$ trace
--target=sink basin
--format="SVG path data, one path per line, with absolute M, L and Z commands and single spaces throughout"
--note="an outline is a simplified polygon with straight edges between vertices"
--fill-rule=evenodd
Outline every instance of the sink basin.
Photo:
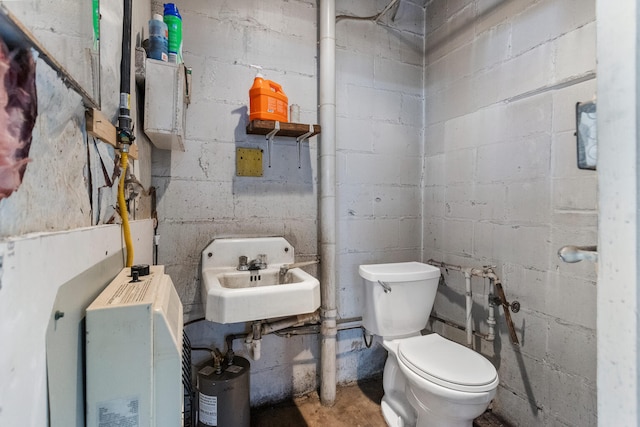
M 253 272 L 241 271 L 224 272 L 218 275 L 218 279 L 221 287 L 234 289 L 243 288 L 294 284 L 303 282 L 306 278 L 300 272 L 307 274 L 299 269 L 293 269 L 288 271 L 282 278 L 279 273 L 279 269 L 266 269 Z
M 289 269 L 282 279 L 279 274 L 280 266 L 294 263 L 294 249 L 284 238 L 278 237 L 251 238 L 215 239 L 202 253 L 202 290 L 206 319 L 218 323 L 234 323 L 297 315 L 314 312 L 320 305 L 320 295 L 319 280 L 299 268 Z M 237 267 L 239 256 L 247 256 L 249 260 L 257 258 L 258 254 L 267 254 L 267 268 L 253 271 L 238 271 Z

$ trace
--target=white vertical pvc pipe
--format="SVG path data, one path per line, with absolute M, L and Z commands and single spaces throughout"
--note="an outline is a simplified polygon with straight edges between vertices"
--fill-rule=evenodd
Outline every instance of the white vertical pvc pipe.
M 496 323 L 495 316 L 495 304 L 491 300 L 494 294 L 489 294 L 488 299 L 489 299 L 488 306 L 488 315 L 487 322 L 489 329 L 486 339 L 489 341 L 495 341 L 495 327 Z M 490 284 L 492 290 L 493 288 L 493 279 L 490 279 Z
M 336 44 L 335 31 L 336 16 L 335 11 L 335 0 L 320 0 L 319 21 L 320 32 L 319 49 L 319 118 L 321 129 L 319 152 L 319 248 L 321 260 L 320 268 L 321 284 L 321 313 L 322 321 L 320 395 L 322 405 L 331 406 L 335 403 L 336 391 L 336 338 L 337 334 L 336 321 L 337 314 L 335 269 L 336 261 L 336 110 L 335 53 Z
M 466 306 L 466 324 L 465 328 L 466 332 L 467 346 L 472 347 L 473 343 L 473 333 L 472 310 L 472 305 L 473 303 L 472 298 L 471 279 L 471 275 L 469 271 L 464 271 L 465 282 L 466 288 L 465 298 Z

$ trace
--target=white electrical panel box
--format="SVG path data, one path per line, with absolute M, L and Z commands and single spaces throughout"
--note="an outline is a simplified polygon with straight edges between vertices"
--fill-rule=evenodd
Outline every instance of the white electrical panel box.
M 184 125 L 186 112 L 185 95 L 186 82 L 184 65 L 164 62 L 147 58 L 145 66 L 146 71 L 145 80 L 144 127 L 144 131 L 155 146 L 159 149 L 184 151 Z
M 169 276 L 165 274 L 163 266 L 151 266 L 148 275 L 140 275 L 136 282 L 131 276 L 131 269 L 125 268 L 119 274 L 87 309 L 86 316 L 86 425 L 92 427 L 174 427 L 182 425 L 183 409 L 182 361 L 183 347 L 183 309 L 178 295 Z

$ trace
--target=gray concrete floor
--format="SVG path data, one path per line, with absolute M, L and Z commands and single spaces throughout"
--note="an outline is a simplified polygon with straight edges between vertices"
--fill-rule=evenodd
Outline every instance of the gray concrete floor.
M 325 407 L 321 405 L 318 394 L 314 392 L 302 397 L 276 404 L 252 409 L 251 416 L 251 427 L 386 427 L 380 408 L 380 402 L 383 395 L 382 383 L 381 379 L 365 381 L 338 388 L 334 407 Z M 474 421 L 474 427 L 511 427 L 488 412 Z

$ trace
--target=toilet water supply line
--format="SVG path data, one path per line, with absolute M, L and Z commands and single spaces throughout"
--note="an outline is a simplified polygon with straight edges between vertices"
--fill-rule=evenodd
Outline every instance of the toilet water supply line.
M 502 305 L 511 340 L 514 345 L 519 345 L 519 343 L 511 317 L 510 310 L 515 313 L 519 311 L 520 307 L 519 302 L 515 301 L 509 303 L 504 292 L 501 281 L 492 267 L 488 267 L 476 268 L 459 266 L 437 261 L 430 259 L 426 263 L 447 270 L 453 270 L 462 272 L 465 278 L 465 291 L 466 323 L 464 329 L 466 333 L 467 346 L 471 347 L 473 343 L 473 337 L 474 333 L 473 329 L 472 306 L 473 304 L 471 282 L 471 276 L 489 278 L 491 289 L 495 288 L 498 295 L 489 294 L 489 305 L 487 322 L 489 326 L 489 330 L 487 335 L 475 334 L 489 341 L 495 340 L 495 305 Z M 457 325 L 434 316 L 435 319 L 443 322 L 452 326 L 457 327 Z
M 133 264 L 134 253 L 129 223 L 128 214 L 124 193 L 129 149 L 135 138 L 132 131 L 132 121 L 130 115 L 130 89 L 131 67 L 131 32 L 132 0 L 123 0 L 124 9 L 121 64 L 120 71 L 121 75 L 120 88 L 120 98 L 117 134 L 118 145 L 121 150 L 121 170 L 120 179 L 118 187 L 118 203 L 119 211 L 122 221 L 122 226 L 126 249 L 126 267 L 131 267 Z
M 336 344 L 337 332 L 336 321 L 337 315 L 336 292 L 336 144 L 336 83 L 335 78 L 336 42 L 335 27 L 336 23 L 335 0 L 319 0 L 319 121 L 322 129 L 321 142 L 319 146 L 319 237 L 319 250 L 322 261 L 320 265 L 321 301 L 321 347 L 320 398 L 322 406 L 331 406 L 335 403 L 336 393 Z

